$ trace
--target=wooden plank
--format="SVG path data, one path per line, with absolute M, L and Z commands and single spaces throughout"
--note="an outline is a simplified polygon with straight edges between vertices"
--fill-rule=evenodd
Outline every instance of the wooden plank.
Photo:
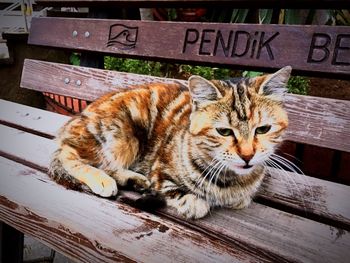
M 25 60 L 22 74 L 21 87 L 47 92 L 74 97 L 90 101 L 94 100 L 107 92 L 129 88 L 135 85 L 156 82 L 172 83 L 178 80 L 126 73 L 80 67 L 34 60 Z M 285 103 L 290 119 L 290 126 L 286 135 L 286 140 L 303 143 L 350 152 L 350 101 L 321 98 L 308 96 L 288 95 Z M 80 86 L 76 85 L 77 80 L 81 82 Z M 179 81 L 185 85 L 187 81 Z M 70 80 L 67 85 L 66 80 Z
M 290 119 L 290 125 L 287 132 L 286 139 L 293 141 L 332 149 L 336 149 L 341 151 L 350 152 L 350 101 L 332 99 L 297 95 L 288 95 L 285 105 L 287 111 Z
M 264 200 L 271 201 L 284 207 L 288 210 L 292 209 L 298 211 L 302 216 L 315 218 L 313 217 L 317 216 L 316 220 L 324 222 L 329 222 L 334 225 L 350 230 L 350 204 L 346 201 L 350 199 L 350 187 L 305 176 L 270 168 L 270 177 L 265 181 L 263 190 L 259 194 Z M 0 141 L 0 155 L 7 157 L 29 166 L 33 167 L 42 171 L 46 171 L 52 154 L 57 147 L 53 141 L 11 128 L 0 125 L 0 133 L 4 139 Z M 26 145 L 26 147 L 21 147 L 21 145 Z
M 350 232 L 302 218 L 258 204 L 253 204 L 249 208 L 239 211 L 220 209 L 214 210 L 206 219 L 195 221 L 172 223 L 165 219 L 161 219 L 139 211 L 119 203 L 89 195 L 67 190 L 56 184 L 44 174 L 0 158 L 1 175 L 0 183 L 0 218 L 24 232 L 32 235 L 51 245 L 55 249 L 75 259 L 79 256 L 81 261 L 88 261 L 93 262 L 105 260 L 112 255 L 114 260 L 121 254 L 141 262 L 149 260 L 156 262 L 162 262 L 164 256 L 169 256 L 169 249 L 173 253 L 172 258 L 178 261 L 205 262 L 219 260 L 225 260 L 220 262 L 237 259 L 255 262 L 267 261 L 290 262 L 345 262 L 349 254 Z M 168 228 L 166 236 L 157 236 L 160 226 L 164 229 Z M 207 252 L 200 256 L 196 254 L 198 245 Z M 167 218 L 176 219 L 174 215 L 162 212 Z M 181 226 L 183 224 L 202 233 L 198 233 Z M 196 241 L 194 246 L 187 239 L 191 236 Z M 145 238 L 147 244 L 136 241 Z M 224 250 L 221 256 L 217 256 L 218 250 Z M 188 251 L 182 246 L 187 241 Z M 81 238 L 80 243 L 76 245 L 76 238 Z M 102 251 L 97 251 L 101 246 L 107 248 Z M 70 254 L 72 249 L 74 245 L 74 255 Z M 185 240 L 178 240 L 180 235 Z M 27 195 L 21 195 L 24 190 Z M 143 252 L 138 252 L 138 246 Z M 233 258 L 228 258 L 227 252 Z M 235 257 L 229 252 L 236 253 Z M 177 257 L 181 253 L 181 260 Z M 163 247 L 157 250 L 157 246 Z
M 304 8 L 302 9 L 311 8 L 346 8 L 349 4 L 348 0 L 286 0 L 282 1 L 278 0 L 266 0 L 262 1 L 256 0 L 215 0 L 217 1 L 209 0 L 151 0 L 147 1 L 143 0 L 120 0 L 116 1 L 104 0 L 75 0 L 71 1 L 67 0 L 37 0 L 36 3 L 42 6 L 103 6 L 114 7 L 112 6 L 121 7 L 156 7 L 154 8 L 164 7 L 217 7 L 248 8 L 254 7 L 257 8 Z
M 5 159 L 0 158 L 1 167 L 0 186 L 0 219 L 25 233 L 33 236 L 48 244 L 56 250 L 79 262 L 166 262 L 170 258 L 177 262 L 237 262 L 266 260 L 263 255 L 254 258 L 244 249 L 227 245 L 223 242 L 169 221 L 138 210 L 126 205 L 89 195 L 67 190 L 50 180 L 45 174 Z
M 52 140 L 34 135 L 29 133 L 2 125 L 0 125 L 0 133 L 3 139 L 0 142 L 0 155 L 20 162 L 40 170 L 46 171 L 49 165 L 50 157 L 57 148 L 56 144 Z
M 56 134 L 60 127 L 62 127 L 64 123 L 71 118 L 62 115 L 51 112 L 44 111 L 39 109 L 3 100 L 0 99 L 0 123 L 14 127 L 36 134 L 49 138 L 53 138 Z
M 330 224 L 335 224 L 350 231 L 350 205 L 348 201 L 350 198 L 350 187 L 348 186 L 319 179 L 295 173 L 269 168 L 269 175 L 264 182 L 260 192 L 257 195 L 262 198 L 265 204 L 267 200 L 277 204 L 281 207 L 285 206 L 290 209 L 296 209 L 293 211 L 305 217 Z
M 350 35 L 348 26 L 306 26 L 247 24 L 196 23 L 112 20 L 98 19 L 40 18 L 33 18 L 28 43 L 37 45 L 66 48 L 82 51 L 84 50 L 102 52 L 108 54 L 116 54 L 127 57 L 144 58 L 155 60 L 170 60 L 174 62 L 193 62 L 208 65 L 230 66 L 260 70 L 280 68 L 287 65 L 291 65 L 295 71 L 304 74 L 336 74 L 340 78 L 350 78 Z M 48 31 L 54 33 L 49 35 Z

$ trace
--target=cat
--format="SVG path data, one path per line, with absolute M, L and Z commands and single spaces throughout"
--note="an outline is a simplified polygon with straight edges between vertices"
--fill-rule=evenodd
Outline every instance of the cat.
M 241 209 L 248 206 L 261 184 L 265 174 L 264 163 L 282 141 L 283 134 L 288 125 L 288 115 L 282 107 L 287 83 L 292 69 L 288 65 L 275 73 L 249 78 L 238 78 L 227 80 L 215 80 L 209 81 L 199 76 L 190 76 L 187 87 L 177 84 L 158 83 L 143 85 L 120 92 L 114 92 L 103 96 L 92 103 L 79 115 L 68 121 L 60 131 L 56 139 L 59 147 L 53 156 L 48 173 L 58 182 L 73 188 L 88 189 L 97 195 L 104 197 L 116 196 L 119 186 L 132 185 L 137 189 L 153 189 L 163 197 L 167 205 L 174 208 L 182 216 L 189 219 L 195 219 L 205 217 L 212 207 L 229 207 L 233 209 Z

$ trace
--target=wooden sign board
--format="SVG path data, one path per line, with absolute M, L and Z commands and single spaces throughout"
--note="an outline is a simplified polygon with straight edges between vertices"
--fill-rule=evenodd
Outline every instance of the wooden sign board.
M 119 55 L 129 57 L 164 60 L 186 63 L 208 64 L 224 66 L 232 66 L 251 69 L 274 69 L 289 65 L 299 72 L 327 73 L 336 74 L 343 78 L 350 77 L 350 27 L 342 26 L 304 26 L 244 24 L 162 22 L 115 20 L 88 19 L 46 18 L 33 18 L 29 40 L 31 44 L 67 48 L 77 50 L 87 50 Z

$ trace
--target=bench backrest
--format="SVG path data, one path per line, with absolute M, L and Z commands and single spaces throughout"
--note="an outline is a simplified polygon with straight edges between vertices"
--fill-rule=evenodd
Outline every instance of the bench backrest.
M 344 79 L 350 79 L 350 36 L 348 26 L 308 26 L 210 23 L 129 21 L 124 20 L 51 18 L 33 18 L 28 44 L 47 46 L 97 54 L 108 54 L 121 57 L 140 58 L 178 63 L 216 65 L 242 69 L 272 71 L 288 64 L 293 67 L 293 73 L 308 75 L 329 76 Z M 350 168 L 347 161 L 350 157 L 350 124 L 349 119 L 350 103 L 345 101 L 294 95 L 289 95 L 286 105 L 291 119 L 287 140 L 298 143 L 289 153 L 303 159 L 303 147 L 300 143 L 334 149 L 327 155 L 330 167 L 325 174 L 333 173 L 337 176 Z M 90 101 L 109 91 L 127 87 L 147 81 L 173 81 L 173 80 L 106 71 L 60 64 L 26 60 L 21 83 L 22 87 Z M 171 7 L 180 1 L 135 1 L 135 6 L 157 6 L 160 2 Z M 105 5 L 105 1 L 76 1 L 69 4 L 79 6 L 91 6 L 95 3 Z M 66 1 L 41 1 L 40 4 L 51 5 L 61 5 Z M 108 5 L 122 6 L 126 5 L 126 1 L 108 1 Z M 329 1 L 329 7 L 336 2 L 343 7 L 349 4 L 345 1 Z M 256 7 L 268 7 L 268 3 L 276 3 L 276 1 L 264 1 Z M 215 5 L 216 1 L 204 1 L 204 6 Z M 292 1 L 283 1 L 284 7 L 293 6 Z M 186 5 L 198 5 L 197 1 L 186 1 Z M 236 1 L 247 6 L 251 1 Z M 229 1 L 219 1 L 225 5 L 229 5 Z M 314 1 L 305 1 L 308 5 Z M 231 1 L 233 7 L 235 1 Z
M 34 18 L 32 24 L 28 42 L 30 44 L 71 49 L 78 51 L 91 51 L 120 56 L 156 60 L 164 60 L 173 62 L 192 63 L 218 66 L 229 66 L 241 69 L 271 70 L 279 68 L 290 64 L 295 72 L 307 75 L 332 75 L 338 78 L 349 78 L 350 72 L 350 37 L 349 28 L 345 26 L 317 26 L 240 24 L 198 23 L 108 20 L 100 19 Z M 48 28 L 53 34 L 48 34 Z

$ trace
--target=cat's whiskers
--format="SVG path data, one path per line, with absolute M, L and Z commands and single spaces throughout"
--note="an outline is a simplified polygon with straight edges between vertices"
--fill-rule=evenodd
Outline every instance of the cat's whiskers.
M 220 162 L 216 157 L 214 157 L 211 162 L 201 174 L 198 178 L 199 179 L 196 184 L 197 184 L 198 187 L 201 188 L 208 175 L 210 175 L 212 171 L 216 169 L 216 168 Z
M 276 168 L 282 173 L 284 173 L 284 176 L 281 177 L 285 180 L 285 182 L 289 183 L 289 186 L 291 182 L 294 185 L 297 192 L 296 194 L 302 203 L 302 207 L 303 207 L 305 213 L 307 213 L 306 208 L 306 204 L 302 194 L 302 192 L 296 181 L 295 181 L 293 177 L 291 177 L 289 173 L 283 169 L 283 168 L 280 164 L 276 163 L 279 161 L 275 159 L 274 160 L 272 156 L 270 156 L 269 163 L 271 165 L 275 168 Z M 293 189 L 293 187 L 291 187 L 292 191 L 292 194 L 294 194 Z M 289 180 L 290 179 L 292 180 Z
M 217 195 L 216 188 L 211 189 L 211 185 L 214 178 L 218 178 L 216 177 L 218 176 L 225 165 L 222 161 L 221 159 L 217 158 L 218 162 L 218 164 L 217 164 L 214 172 L 211 176 L 209 180 L 209 182 L 206 188 L 206 197 L 208 201 L 208 196 L 209 192 L 213 192 L 215 199 L 217 199 Z M 217 182 L 216 180 L 215 184 Z M 212 190 L 214 191 L 209 191 Z
M 268 171 L 271 167 L 278 169 L 279 170 L 281 170 L 275 163 L 275 162 L 269 159 L 268 159 L 264 161 L 268 166 L 264 166 L 267 168 Z M 284 176 L 281 176 L 282 181 L 287 183 L 286 184 L 290 187 L 291 191 L 295 191 L 294 186 L 289 179 L 289 178 L 290 177 L 282 175 Z M 299 197 L 299 193 L 295 193 L 298 195 Z M 280 171 L 283 172 L 284 172 L 284 170 Z M 294 195 L 294 192 L 293 193 Z
M 294 163 L 283 157 L 274 153 L 272 155 L 273 158 L 277 158 L 279 162 L 286 166 L 287 168 L 296 173 L 299 178 L 305 182 L 305 184 L 309 189 L 309 191 L 311 195 L 312 200 L 314 200 L 314 197 L 312 188 L 310 183 L 308 179 L 301 169 L 296 165 Z

